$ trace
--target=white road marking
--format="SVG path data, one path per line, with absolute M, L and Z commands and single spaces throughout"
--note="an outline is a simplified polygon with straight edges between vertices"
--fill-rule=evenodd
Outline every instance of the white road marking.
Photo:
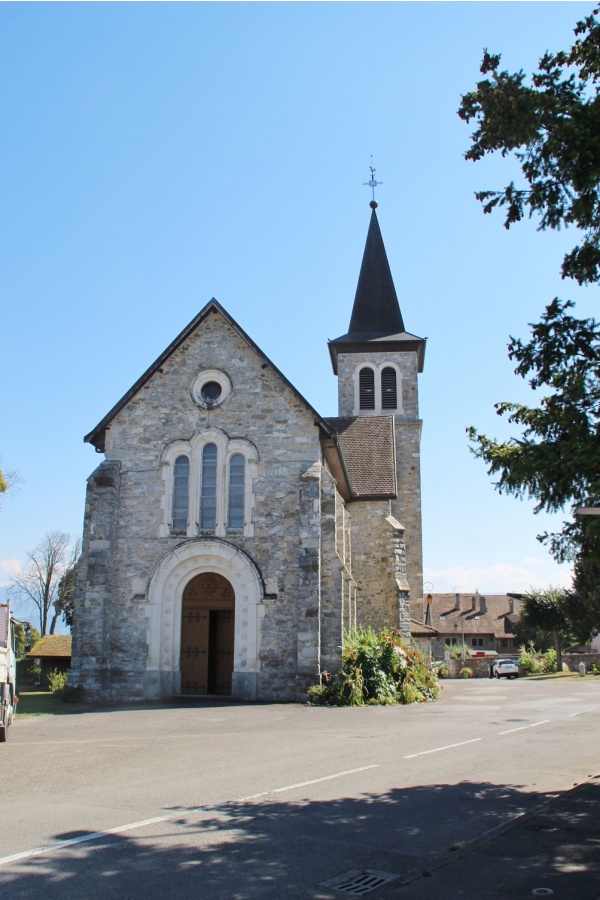
M 361 767 L 350 770 L 343 771 L 335 774 L 290 785 L 242 798 L 238 802 L 243 802 L 271 794 L 274 794 L 307 786 L 318 783 L 353 774 L 371 769 L 378 768 L 379 764 L 372 764 L 370 765 Z
M 595 711 L 596 707 L 592 707 L 594 708 L 587 709 L 577 712 L 571 714 L 567 717 L 573 717 L 590 712 Z
M 483 740 L 483 738 L 476 738 L 472 739 L 428 750 L 408 755 L 403 758 L 407 759 L 412 759 L 421 756 L 443 751 Z
M 544 724 L 548 724 L 551 720 L 542 720 L 542 721 L 523 726 L 522 726 L 501 732 L 498 733 L 498 735 L 504 735 L 509 734 L 523 730 L 531 728 L 537 727 Z
M 173 817 L 171 816 L 161 816 L 101 831 L 83 835 L 79 837 L 66 840 L 50 845 L 48 845 L 8 856 L 0 859 L 0 865 L 5 865 L 31 857 L 48 853 L 69 847 L 77 844 L 100 839 L 104 837 L 146 826 L 152 824 L 165 821 Z
M 155 817 L 87 834 L 74 838 L 0 858 L 0 866 L 7 865 L 36 856 L 53 852 L 82 843 L 101 839 L 105 837 L 133 830 L 153 824 L 165 822 L 180 815 L 180 811 L 166 815 Z M 246 797 L 221 802 L 216 804 L 198 807 L 188 812 L 196 812 L 211 811 L 238 803 L 242 803 L 272 794 L 284 792 L 327 781 L 379 767 L 377 763 L 370 765 L 348 770 L 266 791 Z

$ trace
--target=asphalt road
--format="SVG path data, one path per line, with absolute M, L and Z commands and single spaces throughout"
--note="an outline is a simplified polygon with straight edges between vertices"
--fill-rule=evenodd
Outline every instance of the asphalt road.
M 501 827 L 599 771 L 600 679 L 446 682 L 440 702 L 409 707 L 324 709 L 295 705 L 244 705 L 219 703 L 83 712 L 65 716 L 16 720 L 8 743 L 0 746 L 0 893 L 10 898 L 235 898 L 276 897 L 341 898 L 333 883 L 347 872 L 369 869 L 403 880 L 435 863 L 439 855 Z M 376 897 L 395 883 L 390 880 L 368 896 Z

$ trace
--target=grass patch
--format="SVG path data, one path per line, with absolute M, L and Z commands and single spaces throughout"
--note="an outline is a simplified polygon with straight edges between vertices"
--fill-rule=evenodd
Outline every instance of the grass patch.
M 73 706 L 62 701 L 60 697 L 48 691 L 25 691 L 21 690 L 19 693 L 19 702 L 17 706 L 17 718 L 45 715 L 55 715 L 68 713 L 73 711 Z

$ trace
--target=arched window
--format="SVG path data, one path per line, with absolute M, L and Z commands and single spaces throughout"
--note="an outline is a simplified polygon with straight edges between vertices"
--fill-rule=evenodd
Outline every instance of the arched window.
M 200 502 L 200 529 L 204 531 L 214 531 L 216 524 L 217 502 L 217 446 L 213 442 L 204 446 L 202 453 Z
M 375 409 L 375 378 L 373 368 L 365 367 L 360 370 L 359 377 L 359 408 L 362 410 L 371 410 Z
M 235 535 L 254 536 L 254 528 L 252 512 L 255 499 L 253 489 L 258 463 L 258 451 L 254 444 L 242 437 L 231 438 L 218 427 L 198 430 L 189 440 L 176 440 L 166 447 L 161 460 L 162 474 L 165 484 L 161 500 L 163 515 L 159 530 L 160 537 L 196 536 L 209 534 L 218 536 Z
M 245 492 L 245 457 L 240 453 L 235 453 L 231 458 L 229 464 L 229 483 L 228 506 L 228 514 L 227 527 L 231 530 L 241 530 L 244 528 Z
M 388 366 L 384 368 L 381 374 L 381 405 L 382 409 L 397 409 L 397 383 L 396 372 L 394 368 Z
M 173 483 L 171 528 L 172 532 L 177 533 L 186 532 L 188 525 L 189 483 L 190 463 L 187 456 L 181 455 L 176 458 L 173 467 Z

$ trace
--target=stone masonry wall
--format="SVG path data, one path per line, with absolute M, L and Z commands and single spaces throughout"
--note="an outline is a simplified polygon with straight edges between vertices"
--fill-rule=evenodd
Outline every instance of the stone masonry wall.
M 111 641 L 111 626 L 110 609 L 113 586 L 114 560 L 120 485 L 120 463 L 103 461 L 89 478 L 87 485 L 82 553 L 76 569 L 75 600 L 72 657 L 70 683 L 75 685 L 85 683 L 90 693 L 100 695 L 110 687 L 110 674 L 109 649 Z
M 304 534 L 301 516 L 312 490 L 301 477 L 322 455 L 312 413 L 217 311 L 209 316 L 115 418 L 106 434 L 106 457 L 110 464 L 121 469 L 118 502 L 112 557 L 106 555 L 101 572 L 93 556 L 91 525 L 102 503 L 95 487 L 90 495 L 82 576 L 85 583 L 77 611 L 75 645 L 80 654 L 79 670 L 90 688 L 114 696 L 133 698 L 143 694 L 143 673 L 151 625 L 146 590 L 155 565 L 183 538 L 158 536 L 163 523 L 165 482 L 162 476 L 161 457 L 170 441 L 188 439 L 206 427 L 220 428 L 229 438 L 240 437 L 253 442 L 259 454 L 254 483 L 253 536 L 228 536 L 226 540 L 242 548 L 254 560 L 269 594 L 275 598 L 260 610 L 258 696 L 263 699 L 295 699 L 298 678 L 307 679 L 310 668 L 318 675 L 317 639 L 319 599 L 318 550 Z M 232 381 L 232 391 L 223 406 L 212 410 L 199 409 L 190 398 L 189 387 L 202 368 L 223 370 Z M 110 619 L 113 637 L 100 631 L 101 607 L 106 621 Z M 303 619 L 303 635 L 310 635 L 302 647 L 299 641 L 299 618 Z M 298 565 L 301 554 L 311 565 Z M 318 504 L 318 495 L 309 500 Z
M 356 614 L 357 624 L 365 627 L 370 626 L 377 630 L 387 627 L 398 628 L 400 624 L 399 615 L 398 585 L 396 578 L 396 560 L 395 533 L 386 518 L 389 514 L 389 501 L 365 501 L 352 503 L 349 507 L 352 520 L 352 574 L 356 584 Z
M 343 416 L 352 416 L 354 408 L 354 373 L 357 367 L 370 363 L 378 366 L 390 360 L 397 365 L 402 375 L 402 412 L 394 416 L 396 443 L 397 500 L 391 500 L 390 513 L 405 527 L 407 569 L 406 576 L 412 597 L 421 596 L 423 579 L 420 460 L 420 446 L 422 422 L 419 417 L 418 394 L 418 362 L 416 352 L 373 352 L 366 353 L 339 353 L 338 358 L 338 415 Z

